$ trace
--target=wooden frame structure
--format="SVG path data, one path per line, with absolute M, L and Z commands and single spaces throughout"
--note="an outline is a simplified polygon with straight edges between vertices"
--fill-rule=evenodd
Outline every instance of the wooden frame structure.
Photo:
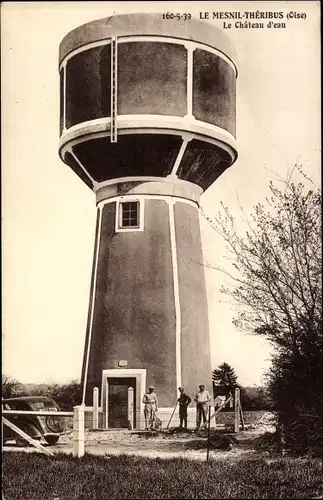
M 13 410 L 2 410 L 2 425 L 5 425 L 13 430 L 17 434 L 21 436 L 25 440 L 40 451 L 51 457 L 53 454 L 36 440 L 32 438 L 21 429 L 6 418 L 6 416 L 13 415 L 22 415 L 45 416 L 53 416 L 60 417 L 73 416 L 73 457 L 80 457 L 84 456 L 84 414 L 85 408 L 84 404 L 79 406 L 75 406 L 73 412 L 51 411 L 35 411 Z
M 240 425 L 243 432 L 245 429 L 243 413 L 241 404 L 240 395 L 240 389 L 235 387 L 234 397 L 231 393 L 221 404 L 216 410 L 214 410 L 213 414 L 209 416 L 209 421 L 216 417 L 217 414 L 229 403 L 233 402 L 234 406 L 234 433 L 238 433 L 240 430 Z M 205 422 L 202 427 L 202 429 L 208 427 L 208 422 Z

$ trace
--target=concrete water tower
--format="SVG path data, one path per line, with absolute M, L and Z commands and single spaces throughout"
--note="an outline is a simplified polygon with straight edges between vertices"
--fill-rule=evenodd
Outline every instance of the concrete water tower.
M 211 25 L 192 20 L 186 21 L 163 19 L 163 15 L 134 14 L 109 17 L 85 24 L 70 32 L 61 42 L 59 57 L 60 85 L 60 131 L 59 156 L 96 194 L 97 218 L 91 290 L 82 374 L 85 403 L 92 404 L 92 389 L 99 386 L 105 426 L 122 427 L 127 425 L 128 388 L 132 386 L 134 395 L 134 425 L 139 428 L 142 412 L 141 400 L 147 384 L 154 384 L 159 398 L 160 415 L 174 406 L 178 385 L 184 385 L 187 392 L 192 395 L 202 381 L 211 389 L 211 372 L 207 301 L 199 221 L 199 201 L 201 195 L 237 158 L 235 137 L 236 69 L 231 45 L 222 32 Z

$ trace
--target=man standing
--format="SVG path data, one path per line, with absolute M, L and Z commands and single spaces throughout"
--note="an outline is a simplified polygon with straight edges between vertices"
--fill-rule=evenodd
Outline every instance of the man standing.
M 197 426 L 196 429 L 200 429 L 201 425 L 201 421 L 203 418 L 203 424 L 206 422 L 207 418 L 207 412 L 208 404 L 211 400 L 211 398 L 210 394 L 206 389 L 205 391 L 205 386 L 206 385 L 203 384 L 199 385 L 199 391 L 194 398 L 194 400 L 197 404 L 196 405 L 196 412 L 197 410 L 196 418 L 196 422 Z
M 180 386 L 178 389 L 180 393 L 180 396 L 177 401 L 178 401 L 179 405 L 179 410 L 180 428 L 183 428 L 183 421 L 184 423 L 184 429 L 187 429 L 187 408 L 191 401 L 191 399 L 184 391 L 184 387 Z
M 154 428 L 154 424 L 156 415 L 155 414 L 158 410 L 158 401 L 154 386 L 149 386 L 148 391 L 149 392 L 144 394 L 142 402 L 145 404 L 144 408 L 145 426 L 145 430 L 152 429 Z

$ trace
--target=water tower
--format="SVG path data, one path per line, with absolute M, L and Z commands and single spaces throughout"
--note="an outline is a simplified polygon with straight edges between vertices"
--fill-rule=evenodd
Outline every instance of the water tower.
M 159 397 L 160 415 L 168 413 L 176 401 L 178 385 L 183 385 L 191 397 L 201 382 L 211 388 L 211 372 L 207 301 L 199 221 L 199 203 L 201 195 L 237 158 L 235 137 L 236 69 L 232 48 L 223 32 L 210 25 L 194 20 L 163 19 L 163 15 L 133 14 L 109 17 L 85 24 L 70 32 L 61 42 L 59 57 L 60 87 L 60 157 L 96 195 L 97 218 L 90 300 L 82 373 L 83 401 L 91 405 L 93 388 L 98 387 L 106 427 L 126 427 L 129 386 L 133 391 L 134 426 L 140 428 L 142 415 L 141 399 L 147 385 L 154 384 Z

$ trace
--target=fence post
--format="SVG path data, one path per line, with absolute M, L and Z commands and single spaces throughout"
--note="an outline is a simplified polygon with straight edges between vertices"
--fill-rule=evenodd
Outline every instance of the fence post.
M 128 426 L 129 430 L 132 430 L 134 427 L 134 389 L 131 387 L 129 387 L 128 390 Z
M 241 404 L 241 399 L 239 399 L 239 415 L 240 415 L 242 431 L 245 431 L 245 425 L 243 412 Z
M 211 416 L 211 404 L 208 408 L 208 429 L 207 446 L 207 461 L 209 461 L 210 443 L 210 434 Z
M 109 385 L 108 378 L 106 381 L 105 396 L 103 396 L 103 401 L 105 401 L 105 407 L 104 405 L 105 410 L 105 414 L 103 418 L 106 420 L 104 420 L 105 424 L 105 429 L 108 429 L 109 418 L 108 414 L 109 410 Z
M 234 401 L 234 432 L 237 433 L 239 432 L 239 416 L 240 418 L 239 411 L 240 394 L 240 390 L 239 388 L 235 388 Z
M 85 409 L 85 405 L 74 406 L 73 430 L 73 456 L 80 458 L 84 456 L 85 448 L 85 438 L 84 427 Z
M 18 427 L 4 417 L 2 417 L 2 423 L 3 423 L 8 427 L 12 429 L 13 431 L 19 435 L 29 443 L 50 457 L 54 454 L 48 450 L 42 445 L 39 442 L 39 441 L 32 438 Z
M 214 428 L 216 431 L 217 426 L 216 419 L 216 411 L 217 407 L 216 400 L 214 400 L 214 414 L 213 412 L 214 416 Z
M 95 429 L 95 430 L 99 428 L 99 418 L 98 407 L 99 393 L 99 389 L 96 387 L 94 387 L 93 392 L 93 429 Z

